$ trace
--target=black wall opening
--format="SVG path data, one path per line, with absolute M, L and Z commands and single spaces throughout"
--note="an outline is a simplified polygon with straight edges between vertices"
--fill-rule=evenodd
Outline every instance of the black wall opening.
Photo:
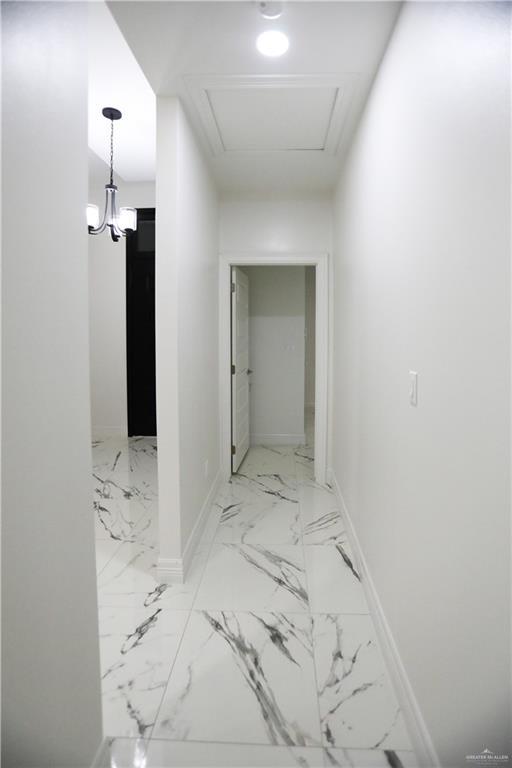
M 155 208 L 143 208 L 137 210 L 137 231 L 126 239 L 126 282 L 127 372 L 128 436 L 157 436 L 156 409 L 155 304 Z

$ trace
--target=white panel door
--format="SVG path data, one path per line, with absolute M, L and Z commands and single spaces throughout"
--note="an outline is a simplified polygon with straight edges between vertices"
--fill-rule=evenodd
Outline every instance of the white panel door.
M 249 448 L 250 432 L 249 407 L 249 277 L 237 267 L 233 267 L 231 276 L 232 282 L 231 305 L 231 359 L 232 367 L 231 371 L 232 391 L 232 471 L 236 472 Z

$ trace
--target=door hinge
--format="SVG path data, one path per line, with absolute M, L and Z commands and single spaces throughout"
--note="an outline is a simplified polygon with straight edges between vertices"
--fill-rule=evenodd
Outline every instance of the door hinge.
M 232 455 L 235 455 L 236 453 L 236 448 L 233 444 L 231 447 L 231 451 Z
M 231 374 L 234 375 L 235 375 L 236 371 L 235 365 L 231 365 Z
M 234 282 L 232 282 L 231 285 L 231 291 L 233 294 L 236 290 L 236 286 Z

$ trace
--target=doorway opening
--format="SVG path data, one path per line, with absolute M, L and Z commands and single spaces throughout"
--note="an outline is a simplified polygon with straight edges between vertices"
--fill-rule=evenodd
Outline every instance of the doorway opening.
M 156 409 L 156 364 L 155 341 L 155 208 L 138 208 L 137 213 L 138 221 L 137 230 L 126 239 L 126 292 L 127 410 L 128 436 L 157 436 Z
M 314 378 L 315 372 L 314 347 L 311 343 L 311 324 L 314 328 L 315 296 L 310 290 L 316 268 L 298 265 L 232 267 L 231 319 L 232 413 L 232 472 L 243 472 L 250 448 L 269 449 L 284 456 L 298 458 L 305 463 L 313 462 L 313 443 L 311 430 L 314 425 Z M 308 425 L 309 443 L 306 437 L 306 420 Z
M 277 447 L 281 446 L 283 455 L 290 455 L 312 468 L 315 479 L 322 484 L 326 482 L 327 442 L 328 298 L 328 267 L 326 255 L 305 256 L 266 254 L 262 255 L 227 255 L 221 258 L 220 281 L 220 314 L 222 465 L 225 477 L 244 470 L 242 464 L 250 447 L 264 446 L 275 453 Z

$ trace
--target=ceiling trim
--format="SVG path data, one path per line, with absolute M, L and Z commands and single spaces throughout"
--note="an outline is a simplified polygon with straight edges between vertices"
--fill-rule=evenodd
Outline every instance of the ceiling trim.
M 301 154 L 306 153 L 324 154 L 333 156 L 338 153 L 344 128 L 352 105 L 360 76 L 356 73 L 345 73 L 341 75 L 308 74 L 304 75 L 185 75 L 183 79 L 202 124 L 212 152 L 214 156 L 280 153 L 284 152 Z M 215 115 L 209 92 L 215 90 L 267 89 L 284 88 L 332 88 L 337 90 L 323 149 L 279 150 L 227 150 L 223 143 L 221 134 Z

